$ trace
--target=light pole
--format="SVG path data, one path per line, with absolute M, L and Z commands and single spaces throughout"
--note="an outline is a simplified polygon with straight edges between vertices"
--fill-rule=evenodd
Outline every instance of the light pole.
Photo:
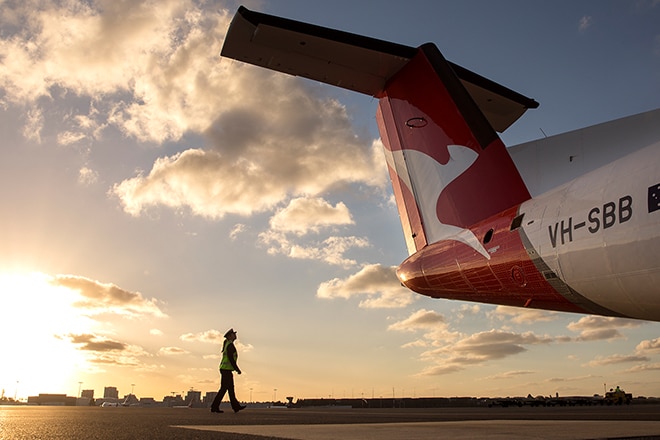
M 81 382 L 79 381 L 78 397 L 81 397 L 81 386 L 83 382 Z

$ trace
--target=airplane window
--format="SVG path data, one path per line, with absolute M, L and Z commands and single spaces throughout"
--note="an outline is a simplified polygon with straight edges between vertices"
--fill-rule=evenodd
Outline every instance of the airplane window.
M 486 244 L 490 242 L 492 238 L 493 234 L 493 229 L 490 229 L 485 235 L 483 241 L 484 244 Z

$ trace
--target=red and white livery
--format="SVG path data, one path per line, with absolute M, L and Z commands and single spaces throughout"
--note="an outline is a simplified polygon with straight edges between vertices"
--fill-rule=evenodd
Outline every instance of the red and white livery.
M 432 297 L 553 310 L 660 321 L 660 110 L 508 149 L 497 136 L 537 102 L 446 60 L 435 45 L 429 43 L 414 48 L 250 11 L 241 6 L 231 24 L 222 51 L 223 56 L 378 97 L 377 120 L 410 257 L 399 266 L 397 274 L 402 283 L 413 291 Z M 544 161 L 552 147 L 554 159 Z

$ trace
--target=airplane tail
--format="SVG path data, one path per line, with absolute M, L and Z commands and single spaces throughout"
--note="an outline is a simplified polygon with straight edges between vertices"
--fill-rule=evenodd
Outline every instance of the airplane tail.
M 240 6 L 229 29 L 220 55 L 282 72 L 300 76 L 377 97 L 380 101 L 377 116 L 390 174 L 409 253 L 413 253 L 436 241 L 449 238 L 469 242 L 476 240 L 467 227 L 530 198 L 528 190 L 495 130 L 504 131 L 529 108 L 536 108 L 539 103 L 446 60 L 435 45 L 429 43 L 417 48 L 410 47 L 255 12 Z
M 460 237 L 468 227 L 497 213 L 529 199 L 530 195 L 506 148 L 493 128 L 435 45 L 427 44 L 420 47 L 416 55 L 388 81 L 379 97 L 378 119 L 381 136 L 385 145 L 387 162 L 408 247 L 411 254 L 427 245 L 443 239 L 453 238 L 462 241 L 473 241 L 474 237 Z

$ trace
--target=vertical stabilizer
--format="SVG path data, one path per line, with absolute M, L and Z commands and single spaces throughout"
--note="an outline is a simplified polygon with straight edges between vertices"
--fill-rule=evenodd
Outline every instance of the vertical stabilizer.
M 432 43 L 419 48 L 417 54 L 388 81 L 379 97 L 378 119 L 381 136 L 385 145 L 388 166 L 409 252 L 413 253 L 427 245 L 443 239 L 452 239 L 465 242 L 485 254 L 477 240 L 467 228 L 484 219 L 524 201 L 531 197 L 522 179 L 502 142 L 448 63 Z

